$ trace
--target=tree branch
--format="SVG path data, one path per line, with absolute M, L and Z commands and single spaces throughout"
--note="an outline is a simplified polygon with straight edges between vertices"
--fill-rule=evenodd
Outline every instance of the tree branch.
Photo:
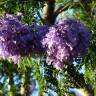
M 71 0 L 66 2 L 65 2 L 59 6 L 59 7 L 55 12 L 55 17 L 56 17 L 61 13 L 69 8 L 71 4 L 72 7 L 77 7 L 75 6 L 83 8 L 90 17 L 91 15 L 91 9 L 89 5 L 89 4 L 93 2 L 90 0 L 80 0 L 76 2 L 77 1 Z M 72 5 L 73 5 L 74 6 L 72 6 Z
M 90 96 L 94 96 L 94 91 L 91 85 L 87 84 L 86 83 L 84 79 L 84 75 L 80 73 L 77 71 L 76 72 L 76 67 L 75 69 L 74 65 L 68 65 L 67 70 L 67 71 L 69 75 L 74 81 L 73 83 L 77 86 L 75 87 L 78 87 L 85 88 L 87 91 L 89 95 Z
M 68 9 L 73 2 L 73 0 L 72 0 L 65 2 L 59 6 L 59 7 L 55 12 L 56 17 L 58 15 L 65 10 Z

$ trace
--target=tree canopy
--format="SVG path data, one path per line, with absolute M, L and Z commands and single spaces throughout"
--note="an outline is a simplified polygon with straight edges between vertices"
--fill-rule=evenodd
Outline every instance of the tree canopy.
M 89 96 L 96 96 L 96 1 L 94 0 L 0 0 L 0 92 L 1 96 L 36 96 L 37 93 L 39 94 L 37 96 L 72 96 L 74 95 L 68 90 L 72 87 L 73 88 L 81 89 Z

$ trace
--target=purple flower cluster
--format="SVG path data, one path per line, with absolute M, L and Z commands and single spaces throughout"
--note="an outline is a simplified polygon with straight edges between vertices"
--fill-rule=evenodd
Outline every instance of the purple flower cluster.
M 83 56 L 87 53 L 88 49 L 89 42 L 90 38 L 90 33 L 88 29 L 81 23 L 77 20 L 69 18 L 67 19 L 58 21 L 57 23 L 49 28 L 49 32 L 46 34 L 42 41 L 43 46 L 46 48 L 47 58 L 46 60 L 49 65 L 51 64 L 57 69 L 61 69 L 63 68 L 65 64 L 70 63 L 72 63 L 74 57 L 75 58 L 79 56 Z
M 40 34 L 38 31 L 40 30 L 38 29 L 43 30 L 47 28 L 43 26 L 40 27 L 40 28 L 34 24 L 29 26 L 27 25 L 22 24 L 18 19 L 18 17 L 16 16 L 11 15 L 7 14 L 4 16 L 0 17 L 0 58 L 11 60 L 15 63 L 19 63 L 19 61 L 21 56 L 27 56 L 33 53 L 38 53 L 42 51 L 43 51 L 43 49 L 40 42 L 41 38 L 42 37 L 38 35 Z M 36 34 L 35 30 L 36 31 L 38 32 Z
M 56 24 L 48 28 L 47 26 L 39 26 L 35 24 L 30 25 L 30 26 L 23 24 L 19 21 L 20 17 L 12 15 L 7 14 L 1 17 L 0 18 L 0 58 L 11 60 L 15 63 L 19 63 L 20 57 L 32 55 L 30 54 L 40 54 L 44 52 L 48 53 L 45 55 L 47 56 L 46 60 L 48 64 L 52 64 L 56 69 L 62 69 L 66 63 L 72 63 L 73 59 L 79 56 L 83 56 L 87 53 L 90 37 L 90 33 L 88 29 L 81 23 L 78 21 L 74 19 L 59 20 Z

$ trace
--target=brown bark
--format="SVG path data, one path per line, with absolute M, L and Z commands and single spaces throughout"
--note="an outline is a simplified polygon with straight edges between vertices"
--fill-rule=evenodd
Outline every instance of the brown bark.
M 21 96 L 30 96 L 31 95 L 30 90 L 30 82 L 31 84 L 30 80 L 31 68 L 29 68 L 24 72 L 22 72 L 21 82 L 21 86 L 20 91 Z
M 20 96 L 26 96 L 25 91 L 26 91 L 25 88 L 24 83 L 25 85 L 25 73 L 22 73 L 21 82 L 20 92 Z
M 56 18 L 54 14 L 55 4 L 55 0 L 50 0 L 46 1 L 44 9 L 44 17 L 43 18 L 45 22 L 45 24 L 49 25 L 49 26 L 54 24 Z

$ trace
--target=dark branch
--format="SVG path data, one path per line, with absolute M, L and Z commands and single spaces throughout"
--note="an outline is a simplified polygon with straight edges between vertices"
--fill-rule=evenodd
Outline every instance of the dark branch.
M 76 82 L 75 86 L 76 84 L 76 87 L 85 87 L 86 84 L 82 73 L 81 75 L 77 70 L 76 72 L 76 67 L 75 69 L 74 65 L 68 65 L 67 70 L 67 71 L 69 75 L 74 81 L 75 84 Z M 77 83 L 78 83 L 78 84 L 77 85 Z
M 73 0 L 71 0 L 66 2 L 65 2 L 59 6 L 59 7 L 55 12 L 56 17 L 58 15 L 62 12 L 69 8 L 70 6 L 73 2 Z
M 71 6 L 71 8 L 74 7 L 79 7 L 83 8 L 83 10 L 89 15 L 87 16 L 91 16 L 91 12 L 90 3 L 92 3 L 92 0 L 80 0 L 76 2 L 74 0 L 70 0 L 70 1 L 65 2 L 59 6 L 59 7 L 55 12 L 55 18 L 61 13 L 66 10 Z
M 86 83 L 84 77 L 84 75 L 83 74 L 78 72 L 77 70 L 76 72 L 76 67 L 75 69 L 74 65 L 68 65 L 67 70 L 67 71 L 69 75 L 74 81 L 73 82 L 76 87 L 86 88 L 85 89 L 89 92 L 87 93 L 91 95 L 88 96 L 94 96 L 94 91 L 91 85 L 87 84 Z

